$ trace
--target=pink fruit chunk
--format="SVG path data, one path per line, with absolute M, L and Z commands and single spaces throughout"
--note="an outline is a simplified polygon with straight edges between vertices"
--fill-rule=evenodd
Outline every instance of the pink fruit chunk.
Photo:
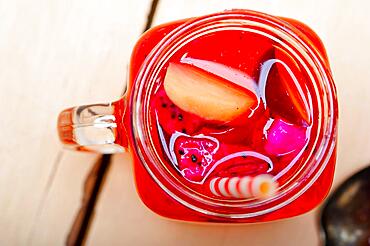
M 192 137 L 184 135 L 179 135 L 174 141 L 173 146 L 170 146 L 170 150 L 171 154 L 176 160 L 179 169 L 181 173 L 186 179 L 190 181 L 197 182 L 202 181 L 210 167 L 214 162 L 214 156 L 218 149 L 219 145 L 218 140 L 211 138 L 202 136 L 198 136 Z
M 199 129 L 201 124 L 201 120 L 198 116 L 184 111 L 179 108 L 171 101 L 162 87 L 161 87 L 155 95 L 151 103 L 152 111 L 158 119 L 161 126 L 167 134 L 172 134 L 177 131 L 188 134 L 192 134 Z
M 274 119 L 270 127 L 266 130 L 265 134 L 266 138 L 265 150 L 270 154 L 274 155 L 279 156 L 299 151 L 303 148 L 305 144 L 307 139 L 306 135 L 307 129 L 306 127 L 298 126 L 291 124 L 286 122 L 281 119 Z

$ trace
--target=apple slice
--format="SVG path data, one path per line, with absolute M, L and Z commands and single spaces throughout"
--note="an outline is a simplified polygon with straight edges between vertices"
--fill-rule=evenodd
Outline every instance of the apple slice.
M 252 92 L 256 94 L 257 92 L 257 84 L 251 76 L 246 73 L 242 71 L 225 65 L 217 62 L 199 59 L 189 57 L 185 57 L 181 59 L 181 63 L 191 65 L 198 68 L 209 72 L 214 71 L 218 72 L 215 75 L 233 83 L 239 86 L 247 89 Z
M 164 87 L 168 96 L 173 102 L 177 106 L 181 109 L 199 116 L 207 120 L 216 121 L 227 122 L 232 120 L 251 109 L 257 104 L 258 100 L 255 94 L 245 89 L 219 77 L 200 69 L 190 65 L 170 63 L 164 80 Z

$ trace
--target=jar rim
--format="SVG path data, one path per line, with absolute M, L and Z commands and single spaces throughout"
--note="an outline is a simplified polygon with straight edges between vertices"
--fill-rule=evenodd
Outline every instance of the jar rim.
M 130 98 L 130 105 L 132 114 L 131 121 L 132 136 L 134 141 L 133 145 L 140 160 L 150 175 L 161 188 L 175 200 L 189 208 L 204 214 L 218 217 L 231 218 L 247 218 L 254 217 L 269 213 L 287 205 L 302 195 L 314 183 L 324 170 L 335 148 L 336 141 L 337 113 L 337 104 L 335 94 L 335 89 L 331 75 L 325 68 L 324 62 L 318 51 L 314 47 L 310 47 L 297 33 L 303 34 L 290 24 L 276 17 L 254 11 L 244 10 L 232 10 L 190 19 L 175 29 L 158 43 L 145 60 L 134 83 L 135 89 Z M 186 36 L 180 36 L 189 32 L 194 36 L 194 28 L 204 25 L 206 26 L 226 20 L 229 24 L 234 22 L 245 24 L 245 20 L 251 25 L 262 25 L 271 28 L 290 40 L 298 47 L 300 47 L 305 59 L 310 60 L 309 64 L 314 64 L 316 74 L 322 84 L 326 89 L 326 93 L 323 97 L 328 100 L 322 103 L 327 106 L 324 117 L 326 121 L 323 127 L 325 131 L 324 136 L 316 147 L 319 150 L 311 158 L 315 163 L 313 171 L 311 167 L 309 175 L 310 179 L 306 180 L 304 185 L 298 188 L 294 187 L 284 193 L 279 192 L 279 196 L 249 204 L 245 208 L 253 212 L 235 213 L 231 213 L 231 209 L 222 212 L 214 207 L 224 206 L 226 208 L 244 207 L 239 203 L 232 203 L 205 201 L 203 197 L 177 187 L 175 182 L 161 172 L 156 164 L 160 160 L 157 160 L 149 148 L 155 148 L 144 120 L 142 118 L 142 111 L 148 111 L 148 100 L 142 100 L 142 98 L 148 99 L 150 93 L 147 91 L 149 87 L 146 81 L 153 81 L 153 79 L 149 79 L 151 74 L 158 72 L 165 62 L 163 60 L 160 65 L 158 61 L 160 56 L 173 51 L 169 47 Z

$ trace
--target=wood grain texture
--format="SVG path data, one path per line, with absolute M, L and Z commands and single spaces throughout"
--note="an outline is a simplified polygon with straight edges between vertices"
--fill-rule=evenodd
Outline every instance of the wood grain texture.
M 59 245 L 64 243 L 81 202 L 84 180 L 98 155 L 93 154 L 62 151 L 56 135 L 55 126 L 57 115 L 61 109 L 75 105 L 113 100 L 119 96 L 124 86 L 127 62 L 133 44 L 144 27 L 150 2 L 146 0 L 70 1 L 56 0 L 52 1 L 0 0 L 0 63 L 2 68 L 0 72 L 0 154 L 2 161 L 0 168 L 0 245 Z M 157 24 L 181 18 L 205 14 L 229 8 L 247 8 L 298 19 L 310 25 L 322 38 L 327 49 L 338 90 L 340 109 L 338 160 L 335 185 L 370 161 L 370 126 L 369 122 L 370 88 L 369 52 L 370 35 L 368 11 L 370 4 L 367 0 L 342 1 L 330 0 L 323 2 L 319 1 L 267 0 L 254 1 L 250 0 L 217 1 L 209 0 L 161 0 L 153 23 Z M 316 245 L 319 239 L 315 225 L 316 211 L 290 220 L 264 224 L 241 226 L 226 226 L 204 225 L 168 221 L 150 212 L 140 201 L 135 189 L 129 154 L 115 156 L 99 201 L 87 245 L 262 245 L 295 245 L 298 240 L 303 245 Z
M 146 0 L 129 1 L 113 0 L 104 1 L 94 0 L 68 1 L 62 0 L 47 1 L 39 0 L 31 1 L 16 0 L 12 1 L 0 0 L 0 106 L 0 155 L 2 159 L 0 169 L 0 245 L 60 245 L 65 243 L 67 235 L 81 202 L 84 180 L 98 155 L 63 151 L 56 135 L 56 121 L 59 111 L 70 106 L 89 103 L 104 102 L 118 98 L 125 86 L 126 68 L 133 43 L 144 28 L 150 1 Z
M 161 0 L 155 17 L 154 24 L 159 24 L 177 19 L 200 15 L 232 8 L 246 8 L 298 19 L 312 27 L 322 39 L 326 47 L 332 65 L 332 69 L 337 87 L 340 106 L 339 141 L 337 170 L 335 176 L 335 186 L 352 173 L 368 164 L 370 160 L 370 118 L 369 114 L 370 106 L 370 72 L 368 68 L 370 52 L 366 47 L 370 42 L 370 30 L 368 26 L 370 19 L 367 13 L 370 3 L 365 0 L 345 1 L 329 0 L 324 2 L 320 1 L 266 0 L 257 1 L 247 0 L 221 1 L 205 0 L 201 1 L 193 0 Z M 243 245 L 298 245 L 318 245 L 319 237 L 316 224 L 317 210 L 293 219 L 271 223 L 243 226 L 229 226 L 193 224 L 170 221 L 159 217 L 147 209 L 140 201 L 135 191 L 132 167 L 121 163 L 127 163 L 128 156 L 116 156 L 111 171 L 97 207 L 97 215 L 93 223 L 91 233 L 87 241 L 87 245 L 123 245 L 127 244 L 138 245 Z

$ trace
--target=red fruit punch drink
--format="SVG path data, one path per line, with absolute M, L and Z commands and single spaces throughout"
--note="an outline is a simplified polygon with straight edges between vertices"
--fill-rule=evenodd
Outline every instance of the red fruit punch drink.
M 139 80 L 151 80 L 150 85 L 146 87 L 145 121 L 150 133 L 150 145 L 161 164 L 148 162 L 144 166 L 139 160 L 140 156 L 135 156 L 135 169 L 138 191 L 145 204 L 155 212 L 168 218 L 194 221 L 255 222 L 268 221 L 295 216 L 311 210 L 325 198 L 332 183 L 335 161 L 335 148 L 337 109 L 335 91 L 323 45 L 314 32 L 302 23 L 293 20 L 273 17 L 259 13 L 242 10 L 234 10 L 195 19 L 183 20 L 155 27 L 143 35 L 135 47 L 131 62 L 130 79 L 132 84 L 138 84 Z

